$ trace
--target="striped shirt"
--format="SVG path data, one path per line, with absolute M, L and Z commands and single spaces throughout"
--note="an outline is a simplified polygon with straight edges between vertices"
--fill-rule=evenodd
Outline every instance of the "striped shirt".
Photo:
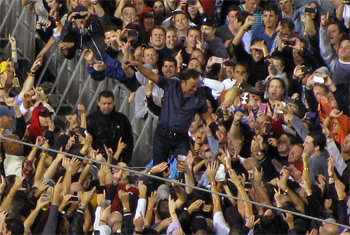
M 252 31 L 256 30 L 258 28 L 263 25 L 262 15 L 263 13 L 263 9 L 260 7 L 259 6 L 253 15 L 256 19 L 256 21 L 251 27 Z M 239 8 L 243 11 L 245 11 L 245 8 L 244 10 L 243 5 L 239 5 Z

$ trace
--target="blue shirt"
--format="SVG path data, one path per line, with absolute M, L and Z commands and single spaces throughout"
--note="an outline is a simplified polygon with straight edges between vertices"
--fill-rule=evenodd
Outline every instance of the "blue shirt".
M 176 79 L 172 79 L 160 76 L 158 76 L 159 78 L 157 85 L 164 90 L 163 102 L 162 106 L 161 113 L 158 120 L 158 125 L 162 128 L 166 130 L 181 133 L 187 134 L 190 125 L 196 113 L 202 114 L 208 111 L 205 92 L 202 88 L 198 88 L 197 92 L 193 95 L 191 95 L 184 97 L 182 92 L 181 85 L 181 81 Z
M 260 7 L 259 6 L 253 15 L 256 19 L 256 21 L 251 27 L 252 30 L 254 31 L 258 28 L 263 25 L 262 15 L 263 13 L 263 9 Z M 239 5 L 239 8 L 243 11 L 245 11 L 245 8 L 244 10 L 243 5 Z
M 271 52 L 271 48 L 272 48 L 274 42 L 277 35 L 277 32 L 276 32 L 270 37 L 266 34 L 264 30 L 264 26 L 262 26 L 258 28 L 253 32 L 252 39 L 252 41 L 257 38 L 262 39 L 264 40 L 267 46 L 269 52 Z
M 87 70 L 88 72 L 94 80 L 98 81 L 102 81 L 106 78 L 110 78 L 115 79 L 121 82 L 128 80 L 128 79 L 123 70 L 121 64 L 118 60 L 111 57 L 106 53 L 103 56 L 103 60 L 104 62 L 107 66 L 106 70 L 102 71 L 98 71 L 94 70 L 92 66 L 88 66 Z

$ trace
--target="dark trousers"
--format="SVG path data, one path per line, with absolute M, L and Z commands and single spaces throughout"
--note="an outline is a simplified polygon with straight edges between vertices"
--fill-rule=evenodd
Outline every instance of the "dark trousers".
M 176 156 L 180 154 L 181 155 L 187 155 L 190 148 L 189 139 L 187 133 L 177 133 L 168 131 L 163 129 L 158 126 L 155 131 L 153 145 L 153 165 L 156 165 L 162 162 L 167 162 L 168 159 L 171 153 Z

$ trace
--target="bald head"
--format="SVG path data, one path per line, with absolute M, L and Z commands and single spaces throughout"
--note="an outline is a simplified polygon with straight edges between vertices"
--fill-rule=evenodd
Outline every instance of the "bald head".
M 325 224 L 324 225 L 320 227 L 319 231 L 320 235 L 338 235 L 340 233 L 339 228 L 337 225 L 327 223 Z
M 6 153 L 9 154 L 18 156 L 23 155 L 23 145 L 19 143 L 8 140 L 4 140 L 3 143 L 4 148 Z M 20 141 L 20 138 L 16 135 L 8 135 L 7 138 Z

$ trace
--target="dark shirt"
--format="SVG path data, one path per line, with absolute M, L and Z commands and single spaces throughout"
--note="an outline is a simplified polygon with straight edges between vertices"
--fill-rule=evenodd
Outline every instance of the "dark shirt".
M 164 90 L 163 103 L 161 112 L 158 121 L 158 126 L 166 130 L 181 133 L 187 133 L 187 132 L 195 114 L 198 113 L 202 114 L 207 112 L 208 108 L 206 102 L 206 98 L 205 93 L 202 89 L 198 89 L 195 94 L 184 97 L 182 92 L 181 85 L 181 81 L 176 79 L 172 79 L 160 76 L 159 75 L 159 80 L 156 84 Z
M 204 46 L 206 51 L 210 54 L 224 59 L 229 58 L 229 56 L 226 48 L 223 43 L 221 39 L 217 37 L 215 37 L 215 38 Z
M 127 145 L 121 154 L 120 159 L 124 162 L 128 164 L 131 160 L 133 148 L 133 137 L 132 130 L 130 122 L 127 117 L 123 114 L 114 110 L 110 114 L 106 115 L 99 110 L 97 110 L 89 115 L 87 118 L 87 129 L 89 133 L 93 136 L 93 140 L 92 147 L 95 149 L 99 149 L 101 153 L 105 153 L 104 146 L 105 145 L 110 148 L 115 152 L 118 144 L 119 138 L 122 138 L 122 141 Z
M 224 43 L 226 41 L 234 38 L 234 36 L 229 28 L 228 24 L 224 24 L 226 25 L 221 26 L 218 28 L 217 29 L 215 35 L 220 38 L 221 38 Z

